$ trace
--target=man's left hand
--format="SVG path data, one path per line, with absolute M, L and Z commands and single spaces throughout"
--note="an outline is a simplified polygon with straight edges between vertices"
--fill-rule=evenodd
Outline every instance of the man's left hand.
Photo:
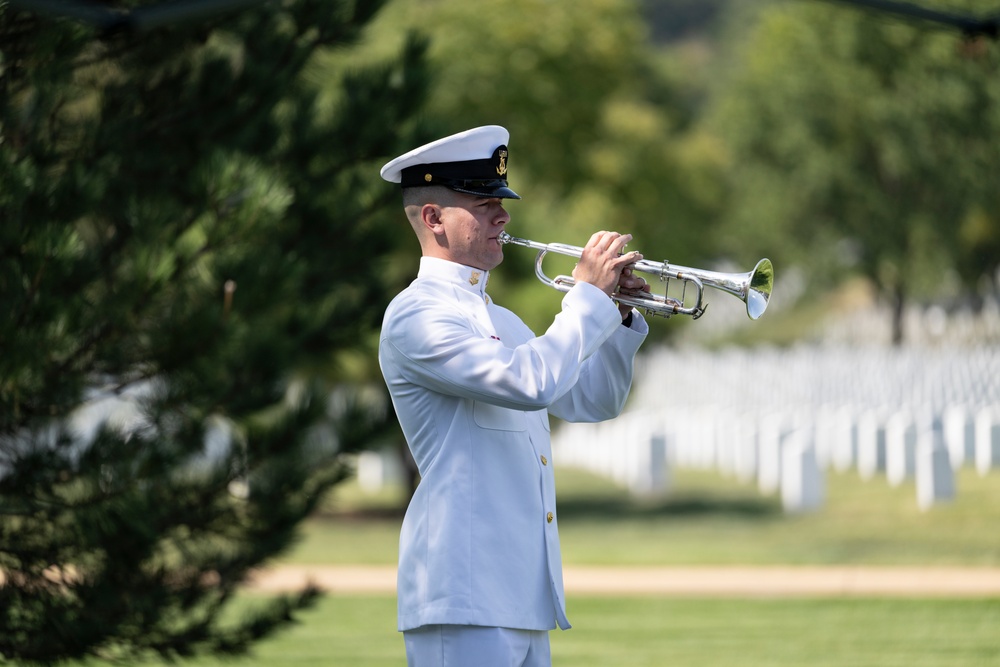
M 651 290 L 650 285 L 640 276 L 635 274 L 631 267 L 624 267 L 618 281 L 618 289 L 626 293 L 644 293 L 649 294 Z M 623 321 L 633 307 L 619 302 L 618 305 Z

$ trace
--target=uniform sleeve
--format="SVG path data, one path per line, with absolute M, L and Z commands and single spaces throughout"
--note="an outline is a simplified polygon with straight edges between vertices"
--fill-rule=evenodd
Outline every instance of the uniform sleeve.
M 620 325 L 601 347 L 584 363 L 580 376 L 572 388 L 549 407 L 549 412 L 555 416 L 569 422 L 591 422 L 607 420 L 618 416 L 623 409 L 629 395 L 633 379 L 635 355 L 648 334 L 648 325 L 638 312 L 634 310 L 632 327 L 627 328 Z
M 387 380 L 415 384 L 442 394 L 464 397 L 516 410 L 536 410 L 548 407 L 577 384 L 586 360 L 599 351 L 607 340 L 621 329 L 620 316 L 614 304 L 594 286 L 581 283 L 565 294 L 562 310 L 544 334 L 512 348 L 477 331 L 458 305 L 439 295 L 424 294 L 401 300 L 389 308 L 380 343 L 380 360 Z

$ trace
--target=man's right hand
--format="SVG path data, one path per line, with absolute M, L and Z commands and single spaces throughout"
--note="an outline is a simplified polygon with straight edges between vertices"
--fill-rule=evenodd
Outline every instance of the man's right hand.
M 641 254 L 634 251 L 629 253 L 621 254 L 625 246 L 633 238 L 631 234 L 622 235 L 616 232 L 601 231 L 594 233 L 584 248 L 579 261 L 571 274 L 576 282 L 586 282 L 594 285 L 610 296 L 616 291 L 623 270 L 643 258 Z

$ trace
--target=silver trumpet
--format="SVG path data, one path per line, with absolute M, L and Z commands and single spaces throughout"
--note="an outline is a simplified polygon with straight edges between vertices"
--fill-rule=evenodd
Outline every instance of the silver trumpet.
M 708 305 L 703 302 L 704 287 L 712 287 L 736 296 L 746 304 L 749 319 L 756 320 L 765 312 L 773 286 L 773 268 L 770 260 L 765 258 L 758 261 L 753 270 L 746 273 L 724 273 L 692 268 L 642 259 L 633 264 L 633 270 L 657 276 L 666 286 L 664 295 L 635 291 L 621 290 L 612 296 L 616 301 L 639 309 L 650 315 L 669 317 L 676 314 L 688 315 L 697 320 L 704 312 Z M 580 258 L 584 249 L 579 247 L 557 243 L 548 244 L 515 237 L 504 231 L 498 237 L 500 244 L 511 244 L 539 250 L 534 267 L 536 275 L 544 284 L 566 293 L 576 284 L 571 276 L 560 275 L 553 279 L 547 276 L 542 267 L 545 255 L 550 252 Z M 666 295 L 671 280 L 679 280 L 682 284 L 680 298 Z M 686 292 L 689 284 L 695 292 L 689 297 Z

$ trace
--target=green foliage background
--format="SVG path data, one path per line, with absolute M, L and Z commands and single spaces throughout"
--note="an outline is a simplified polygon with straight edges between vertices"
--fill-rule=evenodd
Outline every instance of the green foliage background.
M 510 182 L 526 199 L 511 203 L 513 235 L 582 245 L 594 230 L 610 228 L 635 234 L 633 246 L 652 259 L 705 268 L 748 270 L 761 255 L 775 260 L 778 280 L 803 268 L 811 299 L 860 275 L 896 307 L 896 340 L 904 340 L 900 313 L 906 302 L 971 299 L 975 305 L 996 292 L 996 271 L 1000 261 L 1000 222 L 991 174 L 997 171 L 998 52 L 994 41 L 966 39 L 954 29 L 834 3 L 779 0 L 756 3 L 606 0 L 585 0 L 571 5 L 538 0 L 468 3 L 428 0 L 418 3 L 393 3 L 374 23 L 364 50 L 328 61 L 331 72 L 398 47 L 411 30 L 427 37 L 433 76 L 427 106 L 420 111 L 432 137 L 480 124 L 499 123 L 511 129 Z M 510 248 L 491 292 L 542 331 L 559 298 L 532 278 L 532 253 Z M 928 2 L 923 5 L 978 15 L 978 2 Z M 666 338 L 688 324 L 678 321 L 653 329 L 653 338 Z
M 505 2 L 460 3 L 434 0 L 420 3 L 393 3 L 372 27 L 366 51 L 327 61 L 331 71 L 395 49 L 411 30 L 429 39 L 428 59 L 434 74 L 426 106 L 420 115 L 436 136 L 483 124 L 502 124 L 511 131 L 509 179 L 524 200 L 508 204 L 514 221 L 507 227 L 512 234 L 540 241 L 582 245 L 598 228 L 633 232 L 637 249 L 648 248 L 653 257 L 669 252 L 676 261 L 703 259 L 711 210 L 721 191 L 710 170 L 719 166 L 719 157 L 701 137 L 687 139 L 679 130 L 691 124 L 691 109 L 681 104 L 665 63 L 649 41 L 649 28 L 635 3 L 625 0 L 586 0 L 571 4 L 529 0 Z M 537 332 L 545 331 L 558 304 L 558 294 L 533 278 L 534 253 L 511 248 L 490 289 L 499 301 L 516 310 Z M 691 146 L 704 142 L 704 152 Z
M 801 264 L 808 257 L 812 286 L 823 290 L 843 283 L 844 274 L 857 273 L 868 279 L 895 303 L 896 318 L 907 300 L 929 301 L 977 294 L 985 277 L 988 292 L 995 295 L 1000 233 L 992 175 L 1000 168 L 997 45 L 982 38 L 972 41 L 933 25 L 909 23 L 828 3 L 774 3 L 745 17 L 746 23 L 730 29 L 729 51 L 740 66 L 730 67 L 706 109 L 706 126 L 723 138 L 731 161 L 728 168 L 729 197 L 720 236 L 724 247 L 770 252 L 781 265 Z M 897 320 L 894 340 L 902 343 L 905 334 Z M 978 3 L 959 3 L 973 15 Z
M 816 304 L 860 275 L 894 305 L 897 343 L 905 339 L 900 312 L 909 300 L 980 303 L 996 298 L 1000 227 L 994 178 L 1000 164 L 998 44 L 833 3 L 785 0 L 751 3 L 634 0 L 372 2 L 297 0 L 268 4 L 141 33 L 97 31 L 82 23 L 0 3 L 0 565 L 8 578 L 0 590 L 0 654 L 51 662 L 65 656 L 236 652 L 283 623 L 311 597 L 284 601 L 232 631 L 216 621 L 249 569 L 285 552 L 323 495 L 351 473 L 342 454 L 397 439 L 374 362 L 373 347 L 384 305 L 415 273 L 418 249 L 399 211 L 399 193 L 376 176 L 382 162 L 425 141 L 476 125 L 498 123 L 511 129 L 510 183 L 525 199 L 510 203 L 512 234 L 581 246 L 599 228 L 631 232 L 645 257 L 707 268 L 748 267 L 763 254 L 776 261 L 777 287 L 797 269 L 808 278 L 803 301 L 767 316 L 786 337 L 790 320 L 819 318 Z M 558 307 L 559 296 L 533 279 L 533 253 L 511 248 L 489 291 L 541 333 Z M 104 421 L 85 448 L 70 424 L 78 409 L 104 398 L 131 404 L 131 422 Z M 651 328 L 661 341 L 692 324 L 678 320 Z M 928 0 L 927 5 L 979 12 L 979 2 Z M 221 455 L 208 449 L 220 432 L 228 446 Z M 131 0 L 114 5 L 124 12 L 152 4 Z

